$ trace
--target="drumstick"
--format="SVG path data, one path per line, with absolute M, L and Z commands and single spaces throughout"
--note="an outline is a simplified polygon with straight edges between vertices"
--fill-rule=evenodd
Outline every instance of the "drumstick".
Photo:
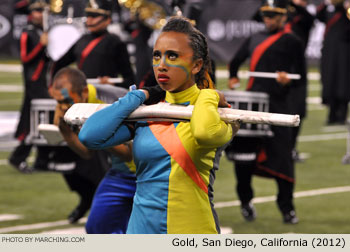
M 248 72 L 248 75 L 251 77 L 269 78 L 274 78 L 275 80 L 278 76 L 278 73 L 266 72 Z M 301 75 L 299 74 L 287 74 L 287 77 L 292 80 L 299 80 L 301 77 Z
M 293 115 L 272 113 L 252 111 L 232 109 L 230 108 L 219 108 L 218 110 L 221 120 L 222 120 L 228 123 L 232 123 L 236 121 L 240 121 L 245 123 L 262 124 L 269 124 L 279 126 L 284 126 L 295 127 L 299 125 L 300 121 L 299 115 Z M 169 104 L 170 103 L 158 103 L 158 104 L 146 106 L 144 105 L 138 108 L 130 114 L 126 121 L 151 121 L 158 120 L 167 121 L 177 121 L 190 120 L 192 115 L 194 105 L 185 106 Z M 65 113 L 64 120 L 69 124 L 78 125 L 82 125 L 93 113 L 110 105 L 111 104 L 100 104 L 76 103 Z
M 92 84 L 101 84 L 101 83 L 100 79 L 96 78 L 89 78 L 88 80 L 87 78 L 87 83 Z M 110 78 L 107 80 L 111 83 L 119 83 L 123 82 L 123 78 Z
M 49 30 L 49 7 L 45 7 L 43 13 L 43 31 L 46 32 Z

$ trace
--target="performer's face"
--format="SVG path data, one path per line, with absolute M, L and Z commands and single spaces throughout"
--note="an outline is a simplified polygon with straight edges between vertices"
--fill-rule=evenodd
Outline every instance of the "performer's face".
M 87 27 L 90 32 L 93 33 L 105 30 L 110 23 L 111 21 L 111 19 L 107 17 L 101 15 L 95 16 L 89 16 L 89 15 L 87 16 L 86 25 Z
M 185 90 L 195 84 L 194 76 L 200 71 L 203 63 L 202 59 L 197 60 L 193 60 L 193 51 L 189 44 L 189 39 L 186 34 L 175 32 L 162 32 L 158 38 L 155 44 L 153 52 L 153 67 L 156 79 L 161 88 L 164 90 L 172 92 L 179 92 Z
M 67 110 L 75 103 L 82 103 L 86 102 L 87 98 L 87 94 L 86 96 L 84 91 L 81 95 L 77 93 L 72 91 L 72 85 L 67 78 L 68 77 L 62 76 L 64 77 L 59 78 L 54 82 L 50 92 L 51 96 L 57 101 L 59 106 L 61 110 L 65 112 Z
M 43 23 L 43 10 L 37 9 L 39 10 L 35 10 L 31 11 L 31 20 L 33 24 L 38 25 L 42 25 Z
M 282 28 L 286 20 L 286 15 L 282 15 L 278 14 L 279 15 L 271 16 L 267 16 L 263 15 L 263 20 L 266 27 L 268 31 L 272 32 L 278 30 Z

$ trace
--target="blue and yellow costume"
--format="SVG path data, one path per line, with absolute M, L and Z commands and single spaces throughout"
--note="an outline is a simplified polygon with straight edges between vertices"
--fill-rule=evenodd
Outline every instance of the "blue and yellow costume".
M 213 194 L 214 170 L 217 169 L 222 147 L 232 139 L 232 127 L 221 121 L 217 111 L 219 99 L 217 91 L 207 89 L 199 90 L 195 84 L 191 87 L 178 93 L 166 92 L 165 101 L 173 104 L 194 105 L 194 110 L 190 122 L 138 122 L 132 127 L 122 123 L 124 119 L 144 102 L 145 94 L 138 90 L 130 92 L 125 96 L 110 106 L 93 114 L 82 127 L 79 136 L 80 141 L 92 149 L 104 148 L 122 143 L 134 137 L 133 148 L 134 159 L 136 166 L 137 187 L 127 233 L 220 233 L 215 211 L 212 202 Z
M 127 226 L 132 209 L 133 199 L 136 189 L 135 164 L 132 162 L 122 162 L 117 156 L 111 155 L 112 166 L 101 181 L 95 193 L 91 207 L 91 209 L 86 226 L 87 233 L 92 234 L 121 234 L 126 232 Z M 124 89 L 107 85 L 90 85 L 89 83 L 88 88 L 89 92 L 88 103 L 112 103 L 127 92 Z

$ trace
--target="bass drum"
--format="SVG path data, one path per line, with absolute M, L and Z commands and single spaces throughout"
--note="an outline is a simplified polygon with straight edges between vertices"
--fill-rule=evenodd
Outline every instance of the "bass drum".
M 50 29 L 48 33 L 48 43 L 47 50 L 48 54 L 53 61 L 56 61 L 60 59 L 76 42 L 83 34 L 83 32 L 78 27 L 73 24 L 57 24 L 51 28 Z

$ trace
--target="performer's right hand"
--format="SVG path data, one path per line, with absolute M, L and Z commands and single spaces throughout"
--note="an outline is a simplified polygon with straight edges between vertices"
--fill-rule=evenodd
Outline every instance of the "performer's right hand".
M 54 125 L 59 126 L 59 123 L 61 119 L 63 119 L 64 116 L 66 112 L 71 106 L 72 105 L 64 104 L 57 104 L 56 107 L 54 117 Z
M 234 78 L 230 78 L 228 84 L 228 88 L 232 90 L 236 88 L 239 84 L 239 79 L 236 77 L 232 77 Z
M 291 81 L 292 80 L 288 78 L 287 73 L 288 72 L 280 71 L 282 72 L 277 72 L 278 76 L 277 75 L 276 81 L 284 86 L 290 83 Z
M 100 79 L 100 84 L 108 84 L 113 85 L 113 83 L 109 81 L 110 77 L 108 76 L 101 76 L 103 77 L 98 77 L 99 81 Z
M 48 34 L 49 33 L 45 32 L 41 35 L 40 39 L 40 43 L 45 46 L 47 46 L 48 42 Z

